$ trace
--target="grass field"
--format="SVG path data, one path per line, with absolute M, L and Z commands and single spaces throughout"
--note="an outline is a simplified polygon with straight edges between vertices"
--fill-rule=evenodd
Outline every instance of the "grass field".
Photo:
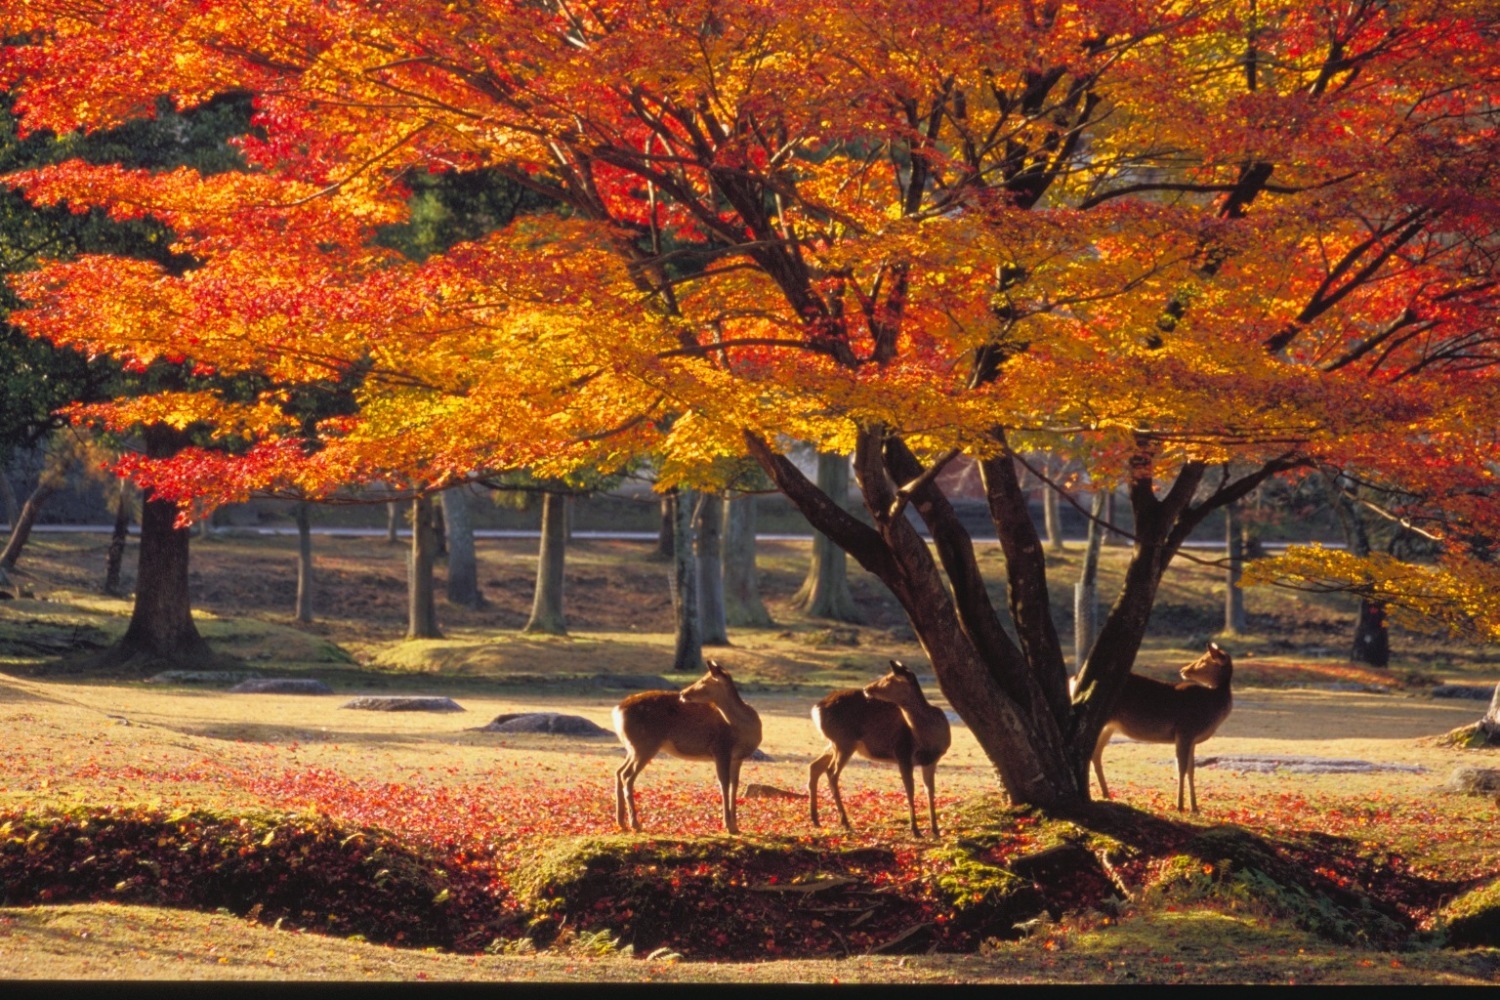
M 1440 737 L 1480 716 L 1484 703 L 1430 698 L 1435 680 L 1494 686 L 1500 675 L 1496 652 L 1422 636 L 1397 634 L 1390 671 L 1359 670 L 1341 659 L 1351 608 L 1275 591 L 1250 592 L 1251 634 L 1220 638 L 1236 656 L 1236 710 L 1200 752 L 1198 817 L 1177 817 L 1170 748 L 1116 740 L 1105 758 L 1117 804 L 1080 817 L 1047 817 L 1003 805 L 991 767 L 962 725 L 938 772 L 941 842 L 912 840 L 894 770 L 856 762 L 844 777 L 855 833 L 811 828 L 800 792 L 819 746 L 806 712 L 828 690 L 872 680 L 890 657 L 924 663 L 893 602 L 866 576 L 853 581 L 868 623 L 848 629 L 802 618 L 786 608 L 807 556 L 795 542 L 763 546 L 764 589 L 777 626 L 731 633 L 732 646 L 716 651 L 765 720 L 764 760 L 747 764 L 743 780 L 772 790 L 740 804 L 741 840 L 720 837 L 711 768 L 659 757 L 639 779 L 644 836 L 614 834 L 612 780 L 622 751 L 614 740 L 477 732 L 500 712 L 561 710 L 606 726 L 624 690 L 598 678 L 671 674 L 666 568 L 635 542 L 580 542 L 569 552 L 569 639 L 518 635 L 530 602 L 531 542 L 483 543 L 481 579 L 489 604 L 478 611 L 441 606 L 445 639 L 404 643 L 404 553 L 377 540 L 318 539 L 319 622 L 291 628 L 292 542 L 226 534 L 194 545 L 194 587 L 204 635 L 262 675 L 321 677 L 334 696 L 240 695 L 219 688 L 93 679 L 54 672 L 59 656 L 106 643 L 122 630 L 130 605 L 97 595 L 105 539 L 54 535 L 34 540 L 20 568 L 32 599 L 0 603 L 0 718 L 18 739 L 0 767 L 0 837 L 9 905 L 0 909 L 0 964 L 25 978 L 447 979 L 805 981 L 1495 983 L 1500 951 L 1454 946 L 1452 900 L 1482 894 L 1500 872 L 1495 799 L 1444 790 L 1456 767 L 1492 765 L 1489 753 L 1446 746 Z M 1139 669 L 1161 676 L 1198 654 L 1221 620 L 1221 571 L 1185 562 L 1170 574 Z M 372 713 L 339 708 L 354 694 L 400 692 L 451 696 L 464 713 Z M 1354 771 L 1293 770 L 1292 758 L 1362 762 Z M 1075 551 L 1052 563 L 1058 582 L 1076 574 Z M 1119 578 L 1120 554 L 1106 553 L 1104 584 Z

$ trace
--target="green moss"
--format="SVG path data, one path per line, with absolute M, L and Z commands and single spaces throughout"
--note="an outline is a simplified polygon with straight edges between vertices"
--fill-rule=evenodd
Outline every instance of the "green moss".
M 1459 947 L 1488 946 L 1500 946 L 1500 878 L 1489 882 L 1454 899 L 1440 911 L 1439 917 L 1448 944 Z

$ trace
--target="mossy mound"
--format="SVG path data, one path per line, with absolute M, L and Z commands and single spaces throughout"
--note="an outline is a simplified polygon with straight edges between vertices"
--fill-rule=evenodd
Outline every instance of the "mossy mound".
M 266 923 L 388 943 L 477 951 L 519 922 L 487 870 L 455 870 L 450 862 L 400 842 L 390 832 L 342 825 L 322 815 L 278 814 L 222 815 L 205 811 L 162 812 L 148 809 L 110 808 L 0 816 L 0 886 L 4 905 L 96 901 L 112 901 L 206 910 L 224 909 Z
M 1494 880 L 1456 898 L 1440 910 L 1439 918 L 1446 930 L 1446 941 L 1452 947 L 1500 947 L 1500 880 Z
M 911 929 L 935 927 L 936 902 L 920 883 L 902 882 L 903 867 L 895 852 L 887 848 L 823 849 L 785 841 L 727 837 L 668 841 L 616 836 L 566 839 L 512 878 L 518 901 L 535 915 L 530 930 L 538 945 L 548 945 L 564 921 L 583 932 L 611 931 L 640 955 L 665 947 L 691 958 L 751 959 L 798 954 L 855 953 L 895 949 L 919 936 Z

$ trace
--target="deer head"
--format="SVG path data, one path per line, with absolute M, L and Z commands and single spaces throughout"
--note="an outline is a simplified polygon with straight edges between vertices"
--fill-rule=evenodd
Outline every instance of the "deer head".
M 1203 656 L 1181 668 L 1180 675 L 1184 680 L 1208 688 L 1217 688 L 1225 681 L 1232 667 L 1230 655 L 1215 643 L 1211 642 Z

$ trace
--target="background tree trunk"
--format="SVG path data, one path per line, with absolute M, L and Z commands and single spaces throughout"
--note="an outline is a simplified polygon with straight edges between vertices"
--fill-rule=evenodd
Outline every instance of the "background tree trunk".
M 1061 498 L 1058 490 L 1049 485 L 1044 485 L 1042 492 L 1045 531 L 1047 540 L 1047 550 L 1055 552 L 1060 552 L 1065 550 L 1061 524 Z
M 19 506 L 16 495 L 4 470 L 0 468 L 0 512 L 4 517 L 7 525 L 14 527 L 19 519 Z
M 174 502 L 156 497 L 148 490 L 143 497 L 139 554 L 133 613 L 125 634 L 101 659 L 104 664 L 136 663 L 141 673 L 160 665 L 161 661 L 201 669 L 224 663 L 224 658 L 215 656 L 197 630 L 191 612 L 189 580 L 190 528 L 176 526 L 178 507 Z M 146 453 L 150 458 L 165 458 L 178 452 L 190 442 L 187 433 L 165 425 L 149 425 L 143 429 Z
M 1244 555 L 1242 523 L 1237 503 L 1224 508 L 1227 557 L 1224 633 L 1231 635 L 1241 635 L 1247 631 L 1247 623 L 1243 590 L 1239 585 L 1243 570 Z
M 673 559 L 675 530 L 675 494 L 669 493 L 662 496 L 659 503 L 659 526 L 656 546 L 649 558 L 666 562 Z
M 387 514 L 386 543 L 395 545 L 399 540 L 399 527 L 402 505 L 400 500 L 393 500 L 387 503 Z
M 440 499 L 431 506 L 435 558 L 446 559 L 448 555 L 447 531 L 444 502 Z
M 471 608 L 479 608 L 484 602 L 479 586 L 476 548 L 471 505 L 472 497 L 468 487 L 459 487 L 443 492 L 441 501 L 446 529 L 448 558 L 446 589 L 447 599 L 452 603 Z
M 695 543 L 701 640 L 704 646 L 728 646 L 725 593 L 722 568 L 722 551 L 721 536 L 725 504 L 722 495 L 715 493 L 702 493 L 695 507 Z
M 111 537 L 107 552 L 104 586 L 104 592 L 111 596 L 121 596 L 121 575 L 124 553 L 127 545 L 129 528 L 132 518 L 132 494 L 130 480 L 122 477 L 119 481 L 114 513 L 115 515 Z
M 1350 660 L 1383 669 L 1389 665 L 1390 649 L 1388 623 L 1383 603 L 1362 598 L 1351 645 Z M 1332 486 L 1335 491 L 1334 508 L 1344 532 L 1350 554 L 1362 557 L 1370 555 L 1371 547 L 1368 529 L 1359 510 L 1350 499 L 1339 490 L 1339 485 L 1336 481 Z
M 26 544 L 41 509 L 45 504 L 57 491 L 57 486 L 44 482 L 39 484 L 27 499 L 10 533 L 6 546 L 0 553 L 0 572 L 8 572 L 13 570 Z
M 523 632 L 562 635 L 567 633 L 564 605 L 564 577 L 567 536 L 566 528 L 569 499 L 567 495 L 548 492 L 543 497 L 540 546 L 532 610 Z
M 860 624 L 865 619 L 853 600 L 848 584 L 846 552 L 815 528 L 811 559 L 806 579 L 793 599 L 792 605 L 810 616 Z M 819 453 L 817 468 L 817 487 L 842 509 L 846 501 L 850 480 L 849 462 L 846 456 Z
M 694 553 L 693 534 L 694 492 L 685 490 L 673 490 L 674 543 L 671 580 L 676 630 L 672 672 L 697 673 L 703 670 L 702 641 L 697 595 L 697 561 Z
M 311 623 L 313 619 L 313 603 L 312 599 L 313 579 L 312 537 L 310 520 L 311 504 L 306 501 L 299 501 L 295 507 L 295 517 L 298 535 L 297 585 L 294 620 L 300 623 Z
M 435 609 L 434 567 L 436 550 L 436 541 L 432 498 L 423 494 L 415 498 L 412 504 L 412 543 L 409 561 L 409 621 L 406 639 L 440 638 Z
M 1105 507 L 1105 492 L 1094 492 L 1091 504 L 1091 519 L 1088 527 L 1085 551 L 1079 579 L 1075 585 L 1074 604 L 1075 617 L 1074 654 L 1074 670 L 1080 669 L 1091 651 L 1098 629 L 1098 597 L 1097 574 L 1100 551 L 1105 531 L 1100 523 Z
M 723 561 L 722 566 L 726 623 L 735 626 L 766 627 L 774 624 L 759 592 L 756 558 L 756 495 L 746 494 L 725 503 Z

